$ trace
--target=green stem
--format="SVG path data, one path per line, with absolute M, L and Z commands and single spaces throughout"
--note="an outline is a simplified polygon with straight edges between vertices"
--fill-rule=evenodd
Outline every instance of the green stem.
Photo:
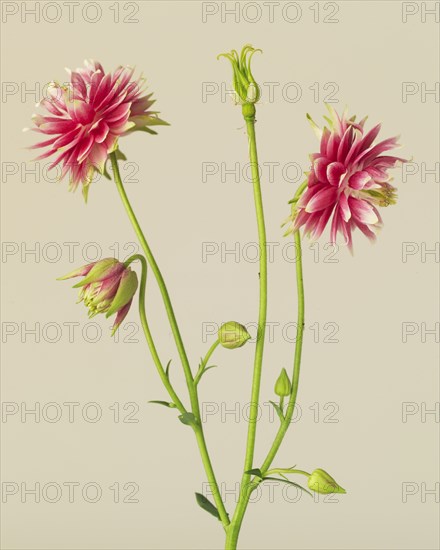
M 194 430 L 202 460 L 205 470 L 222 523 L 225 528 L 229 525 L 229 519 L 218 486 L 208 451 L 201 422 L 198 394 L 180 332 L 165 282 L 155 259 L 145 237 L 130 203 L 121 179 L 116 153 L 114 152 L 109 155 L 111 162 L 115 183 L 128 216 L 144 252 L 146 259 L 152 270 L 160 290 L 176 345 L 182 363 L 191 403 L 191 409 L 197 421 Z
M 199 383 L 199 382 L 204 372 L 208 362 L 215 350 L 218 346 L 220 344 L 220 340 L 218 338 L 211 346 L 205 356 L 201 363 L 198 371 L 194 379 L 195 386 Z
M 273 461 L 291 422 L 296 402 L 299 380 L 302 349 L 304 326 L 304 315 L 305 311 L 304 300 L 304 290 L 302 264 L 301 237 L 298 230 L 294 235 L 297 255 L 296 264 L 297 293 L 298 297 L 298 307 L 297 328 L 291 392 L 284 420 L 281 424 L 277 433 L 275 439 L 261 468 L 262 475 L 266 475 Z M 237 543 L 244 515 L 246 511 L 250 496 L 253 489 L 258 486 L 258 481 L 254 478 L 252 481 L 246 480 L 247 491 L 242 493 L 245 498 L 240 498 L 231 523 L 228 530 L 226 541 L 226 550 L 235 550 L 237 547 Z M 307 476 L 307 472 L 299 471 L 298 469 L 297 473 L 302 473 Z M 298 196 L 304 189 L 299 189 L 297 194 Z
M 149 326 L 146 315 L 145 304 L 147 268 L 147 263 L 145 257 L 139 254 L 137 254 L 130 257 L 125 263 L 126 267 L 135 260 L 139 260 L 142 266 L 141 279 L 139 293 L 139 313 L 141 322 L 147 343 L 151 354 L 159 375 L 173 402 L 181 414 L 183 414 L 187 412 L 183 404 L 177 395 L 168 377 L 159 357 Z
M 254 361 L 254 365 L 247 440 L 246 452 L 239 499 L 232 521 L 227 533 L 226 544 L 226 549 L 235 549 L 242 521 L 247 505 L 251 491 L 249 486 L 251 476 L 245 472 L 252 469 L 255 448 L 262 366 L 267 312 L 267 248 L 265 224 L 260 181 L 255 129 L 255 109 L 245 105 L 243 111 L 248 110 L 244 114 L 249 142 L 249 153 L 253 184 L 254 199 L 256 214 L 259 242 L 260 258 L 259 287 L 260 285 L 258 328 Z
M 298 296 L 298 311 L 297 324 L 296 341 L 292 379 L 292 385 L 291 392 L 284 420 L 281 424 L 277 433 L 275 439 L 261 468 L 263 474 L 268 470 L 273 461 L 287 431 L 290 425 L 296 403 L 299 382 L 302 348 L 304 328 L 305 311 L 302 260 L 301 238 L 298 230 L 294 235 L 297 256 L 296 261 L 297 294 Z
M 112 152 L 110 156 L 115 182 L 122 201 L 128 216 L 144 252 L 146 259 L 150 265 L 159 287 L 164 303 L 171 328 L 182 364 L 190 395 L 191 405 L 195 405 L 196 397 L 192 388 L 193 379 L 189 363 L 177 322 L 165 282 L 155 259 L 143 233 L 135 214 L 131 206 L 120 176 L 119 168 L 115 152 Z

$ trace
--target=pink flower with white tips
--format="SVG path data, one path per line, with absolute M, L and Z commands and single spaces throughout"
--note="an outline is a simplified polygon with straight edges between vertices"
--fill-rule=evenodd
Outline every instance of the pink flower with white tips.
M 330 125 L 322 130 L 308 117 L 320 140 L 320 152 L 311 155 L 312 165 L 307 177 L 307 186 L 298 201 L 292 201 L 292 214 L 288 221 L 292 223 L 286 233 L 291 233 L 302 227 L 307 235 L 317 240 L 331 220 L 330 241 L 335 244 L 338 231 L 342 233 L 345 243 L 352 250 L 352 230 L 358 228 L 371 240 L 375 240 L 375 231 L 383 225 L 377 206 L 387 206 L 396 202 L 396 189 L 389 183 L 390 177 L 387 171 L 398 163 L 406 160 L 393 156 L 381 154 L 398 146 L 397 138 L 390 138 L 374 145 L 374 141 L 379 133 L 380 123 L 368 132 L 364 132 L 365 118 L 357 124 L 354 117 L 347 119 L 346 112 L 340 117 L 332 107 L 327 105 L 331 118 L 324 117 Z
M 49 168 L 53 168 L 59 164 L 63 167 L 60 179 L 70 172 L 70 183 L 69 190 L 75 190 L 81 182 L 86 201 L 90 182 L 97 171 L 103 175 L 108 154 L 117 149 L 118 138 L 136 130 L 142 130 L 153 134 L 157 133 L 150 126 L 168 124 L 157 117 L 157 112 L 149 110 L 155 101 L 151 99 L 152 94 L 143 95 L 144 78 L 132 81 L 134 69 L 119 67 L 112 73 L 105 74 L 102 64 L 94 61 L 85 61 L 85 67 L 70 72 L 70 83 L 66 85 L 52 83 L 49 87 L 48 96 L 38 104 L 49 112 L 43 115 L 33 115 L 33 121 L 36 126 L 33 130 L 50 138 L 37 144 L 30 149 L 48 147 L 48 150 L 35 160 L 40 160 L 57 154 Z
M 58 279 L 63 280 L 84 275 L 84 279 L 72 288 L 80 288 L 79 301 L 83 301 L 89 311 L 89 318 L 93 317 L 99 313 L 105 313 L 107 318 L 116 313 L 116 318 L 112 328 L 112 336 L 116 331 L 129 311 L 133 298 L 138 286 L 138 281 L 136 273 L 114 258 L 108 258 L 86 265 Z

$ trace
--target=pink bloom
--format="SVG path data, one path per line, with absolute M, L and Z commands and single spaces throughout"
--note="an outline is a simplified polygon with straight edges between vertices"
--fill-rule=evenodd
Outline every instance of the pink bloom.
M 113 258 L 107 258 L 82 267 L 58 279 L 63 280 L 79 276 L 84 276 L 83 280 L 76 284 L 73 288 L 80 288 L 79 301 L 83 301 L 89 311 L 89 318 L 93 317 L 99 313 L 106 313 L 106 318 L 116 313 L 116 318 L 112 328 L 112 336 L 126 317 L 129 310 L 138 285 L 137 274 L 122 263 Z
M 330 112 L 329 127 L 322 130 L 309 118 L 320 139 L 320 152 L 311 155 L 312 165 L 307 178 L 307 186 L 297 202 L 293 201 L 291 224 L 288 234 L 304 226 L 305 233 L 314 239 L 318 239 L 327 225 L 331 220 L 330 241 L 335 244 L 338 231 L 342 234 L 346 245 L 352 250 L 352 230 L 358 228 L 371 240 L 375 240 L 375 231 L 383 225 L 377 206 L 387 206 L 396 202 L 396 190 L 389 182 L 388 169 L 394 167 L 398 161 L 405 162 L 405 159 L 381 154 L 398 146 L 396 138 L 389 138 L 373 146 L 380 129 L 380 123 L 368 132 L 364 132 L 364 125 L 366 118 L 356 124 L 355 117 L 347 119 L 345 111 L 341 118 L 332 107 L 327 106 Z
M 83 183 L 83 193 L 86 200 L 90 183 L 96 170 L 103 175 L 108 154 L 117 149 L 117 142 L 119 137 L 136 130 L 141 130 L 156 134 L 149 126 L 165 124 L 150 107 L 153 105 L 152 94 L 143 95 L 143 78 L 132 81 L 134 69 L 119 67 L 112 73 L 105 74 L 104 70 L 100 63 L 93 61 L 85 61 L 85 67 L 70 73 L 70 83 L 66 85 L 52 83 L 48 90 L 48 96 L 38 104 L 49 112 L 43 115 L 33 115 L 34 130 L 50 138 L 35 145 L 31 149 L 46 147 L 49 149 L 35 160 L 39 160 L 57 154 L 50 166 L 52 168 L 60 164 L 62 168 L 60 180 L 70 171 L 70 183 L 69 190 L 75 190 L 79 184 Z

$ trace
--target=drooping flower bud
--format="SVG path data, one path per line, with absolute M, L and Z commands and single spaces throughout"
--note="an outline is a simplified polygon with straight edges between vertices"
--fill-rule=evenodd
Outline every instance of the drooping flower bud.
M 285 397 L 290 395 L 291 389 L 291 384 L 287 373 L 284 367 L 283 368 L 275 384 L 275 389 L 274 387 L 275 394 L 281 397 Z
M 58 279 L 63 280 L 79 276 L 84 276 L 83 280 L 72 288 L 80 288 L 79 301 L 83 301 L 89 311 L 89 318 L 93 317 L 99 313 L 105 313 L 107 318 L 116 313 L 116 318 L 112 328 L 112 335 L 116 332 L 129 310 L 138 285 L 138 281 L 136 273 L 114 258 L 107 258 L 82 267 Z
M 321 469 L 316 469 L 311 474 L 308 479 L 308 487 L 315 492 L 323 494 L 338 493 L 346 494 L 346 491 L 342 487 L 338 485 L 336 481 L 325 471 Z
M 260 89 L 253 76 L 251 70 L 251 60 L 254 53 L 263 51 L 259 49 L 255 49 L 250 45 L 248 44 L 243 47 L 240 56 L 236 50 L 233 50 L 229 53 L 224 53 L 219 55 L 218 58 L 223 57 L 227 58 L 231 62 L 233 70 L 233 83 L 234 89 L 241 103 L 246 104 L 253 104 L 258 102 L 261 94 Z
M 234 321 L 230 321 L 223 324 L 220 328 L 218 332 L 218 337 L 220 344 L 224 347 L 228 349 L 235 349 L 240 347 L 244 345 L 251 337 L 246 328 L 242 325 Z

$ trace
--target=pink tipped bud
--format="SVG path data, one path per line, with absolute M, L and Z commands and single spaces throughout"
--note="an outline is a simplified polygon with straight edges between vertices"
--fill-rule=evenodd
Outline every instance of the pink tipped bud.
M 83 280 L 76 284 L 73 288 L 80 288 L 79 301 L 83 301 L 88 310 L 89 317 L 93 317 L 99 313 L 105 313 L 107 318 L 116 313 L 116 319 L 112 329 L 112 336 L 127 314 L 138 285 L 138 281 L 136 273 L 114 258 L 107 258 L 80 268 L 59 279 L 60 280 L 78 276 L 84 276 Z

